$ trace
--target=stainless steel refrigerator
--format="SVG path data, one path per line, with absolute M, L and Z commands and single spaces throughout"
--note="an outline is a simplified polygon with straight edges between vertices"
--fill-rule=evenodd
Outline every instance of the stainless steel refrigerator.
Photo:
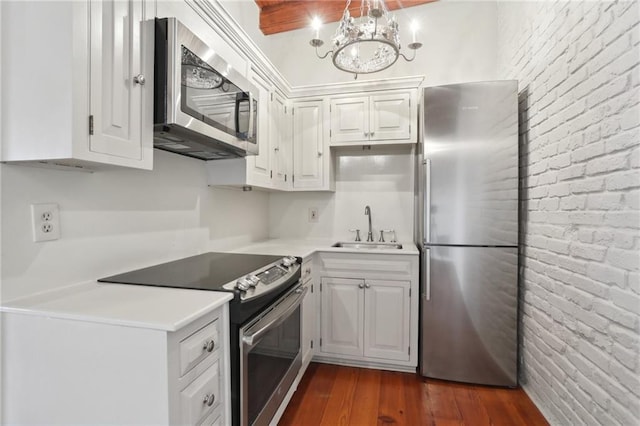
M 421 112 L 421 140 L 417 151 L 416 240 L 421 252 L 420 347 L 419 374 L 429 377 L 462 382 L 512 387 L 517 385 L 518 244 L 519 229 L 518 216 L 518 100 L 516 81 L 489 81 L 424 88 Z

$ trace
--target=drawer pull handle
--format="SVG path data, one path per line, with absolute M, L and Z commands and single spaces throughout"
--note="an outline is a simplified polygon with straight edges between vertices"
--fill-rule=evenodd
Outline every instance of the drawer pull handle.
M 206 394 L 203 399 L 203 404 L 204 404 L 210 407 L 211 406 L 212 406 L 215 400 L 215 395 L 213 394 Z
M 311 269 L 309 268 L 307 268 L 305 272 L 306 274 L 310 274 L 311 273 Z
M 205 342 L 202 349 L 207 351 L 208 352 L 212 352 L 215 346 L 215 343 L 213 339 Z

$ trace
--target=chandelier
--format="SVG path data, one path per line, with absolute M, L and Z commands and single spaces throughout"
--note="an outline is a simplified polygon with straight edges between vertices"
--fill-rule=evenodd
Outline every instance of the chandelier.
M 321 56 L 317 51 L 324 43 L 319 37 L 319 30 L 321 23 L 318 19 L 314 19 L 313 26 L 316 31 L 315 36 L 309 43 L 315 48 L 317 57 L 324 60 L 330 53 L 334 64 L 339 70 L 355 74 L 355 78 L 360 74 L 365 74 L 377 72 L 387 69 L 395 63 L 401 55 L 408 63 L 415 58 L 415 51 L 421 47 L 422 43 L 416 41 L 416 29 L 413 25 L 413 41 L 406 46 L 413 51 L 413 57 L 407 58 L 400 50 L 399 28 L 395 16 L 389 14 L 388 10 L 383 0 L 361 0 L 360 18 L 353 18 L 348 10 L 352 0 L 348 0 L 338 27 L 331 41 L 333 49 Z

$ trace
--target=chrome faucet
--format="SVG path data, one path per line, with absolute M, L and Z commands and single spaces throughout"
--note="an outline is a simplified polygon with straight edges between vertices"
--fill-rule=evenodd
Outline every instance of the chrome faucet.
M 371 211 L 370 206 L 367 205 L 365 208 L 365 215 L 368 215 L 368 222 L 369 228 L 367 236 L 367 242 L 373 242 L 374 240 L 372 229 Z

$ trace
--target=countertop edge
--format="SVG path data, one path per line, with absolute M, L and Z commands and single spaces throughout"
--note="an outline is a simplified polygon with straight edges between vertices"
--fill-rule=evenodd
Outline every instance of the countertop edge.
M 396 255 L 419 256 L 419 251 L 414 242 L 405 243 L 401 242 L 403 249 L 379 249 L 371 250 L 336 247 L 330 247 L 339 240 L 333 239 L 320 239 L 316 240 L 294 239 L 270 239 L 237 248 L 231 251 L 237 253 L 272 254 L 276 253 L 284 255 L 296 255 L 304 258 L 309 257 L 318 252 L 353 253 L 357 254 L 386 255 Z
M 146 329 L 170 332 L 177 331 L 186 325 L 211 312 L 223 306 L 230 301 L 233 297 L 232 293 L 215 292 L 216 299 L 208 302 L 203 302 L 202 306 L 194 310 L 184 314 L 174 315 L 175 319 L 170 319 L 165 321 L 151 318 L 147 320 L 141 319 L 129 319 L 120 313 L 111 315 L 98 312 L 94 313 L 66 311 L 62 309 L 53 309 L 36 305 L 32 306 L 21 305 L 14 300 L 14 305 L 4 305 L 0 306 L 0 312 L 4 314 L 13 314 L 33 316 L 55 319 L 67 320 Z M 38 299 L 42 299 L 44 295 L 38 295 Z M 60 292 L 51 292 L 55 294 Z M 137 289 L 141 288 L 136 286 Z

